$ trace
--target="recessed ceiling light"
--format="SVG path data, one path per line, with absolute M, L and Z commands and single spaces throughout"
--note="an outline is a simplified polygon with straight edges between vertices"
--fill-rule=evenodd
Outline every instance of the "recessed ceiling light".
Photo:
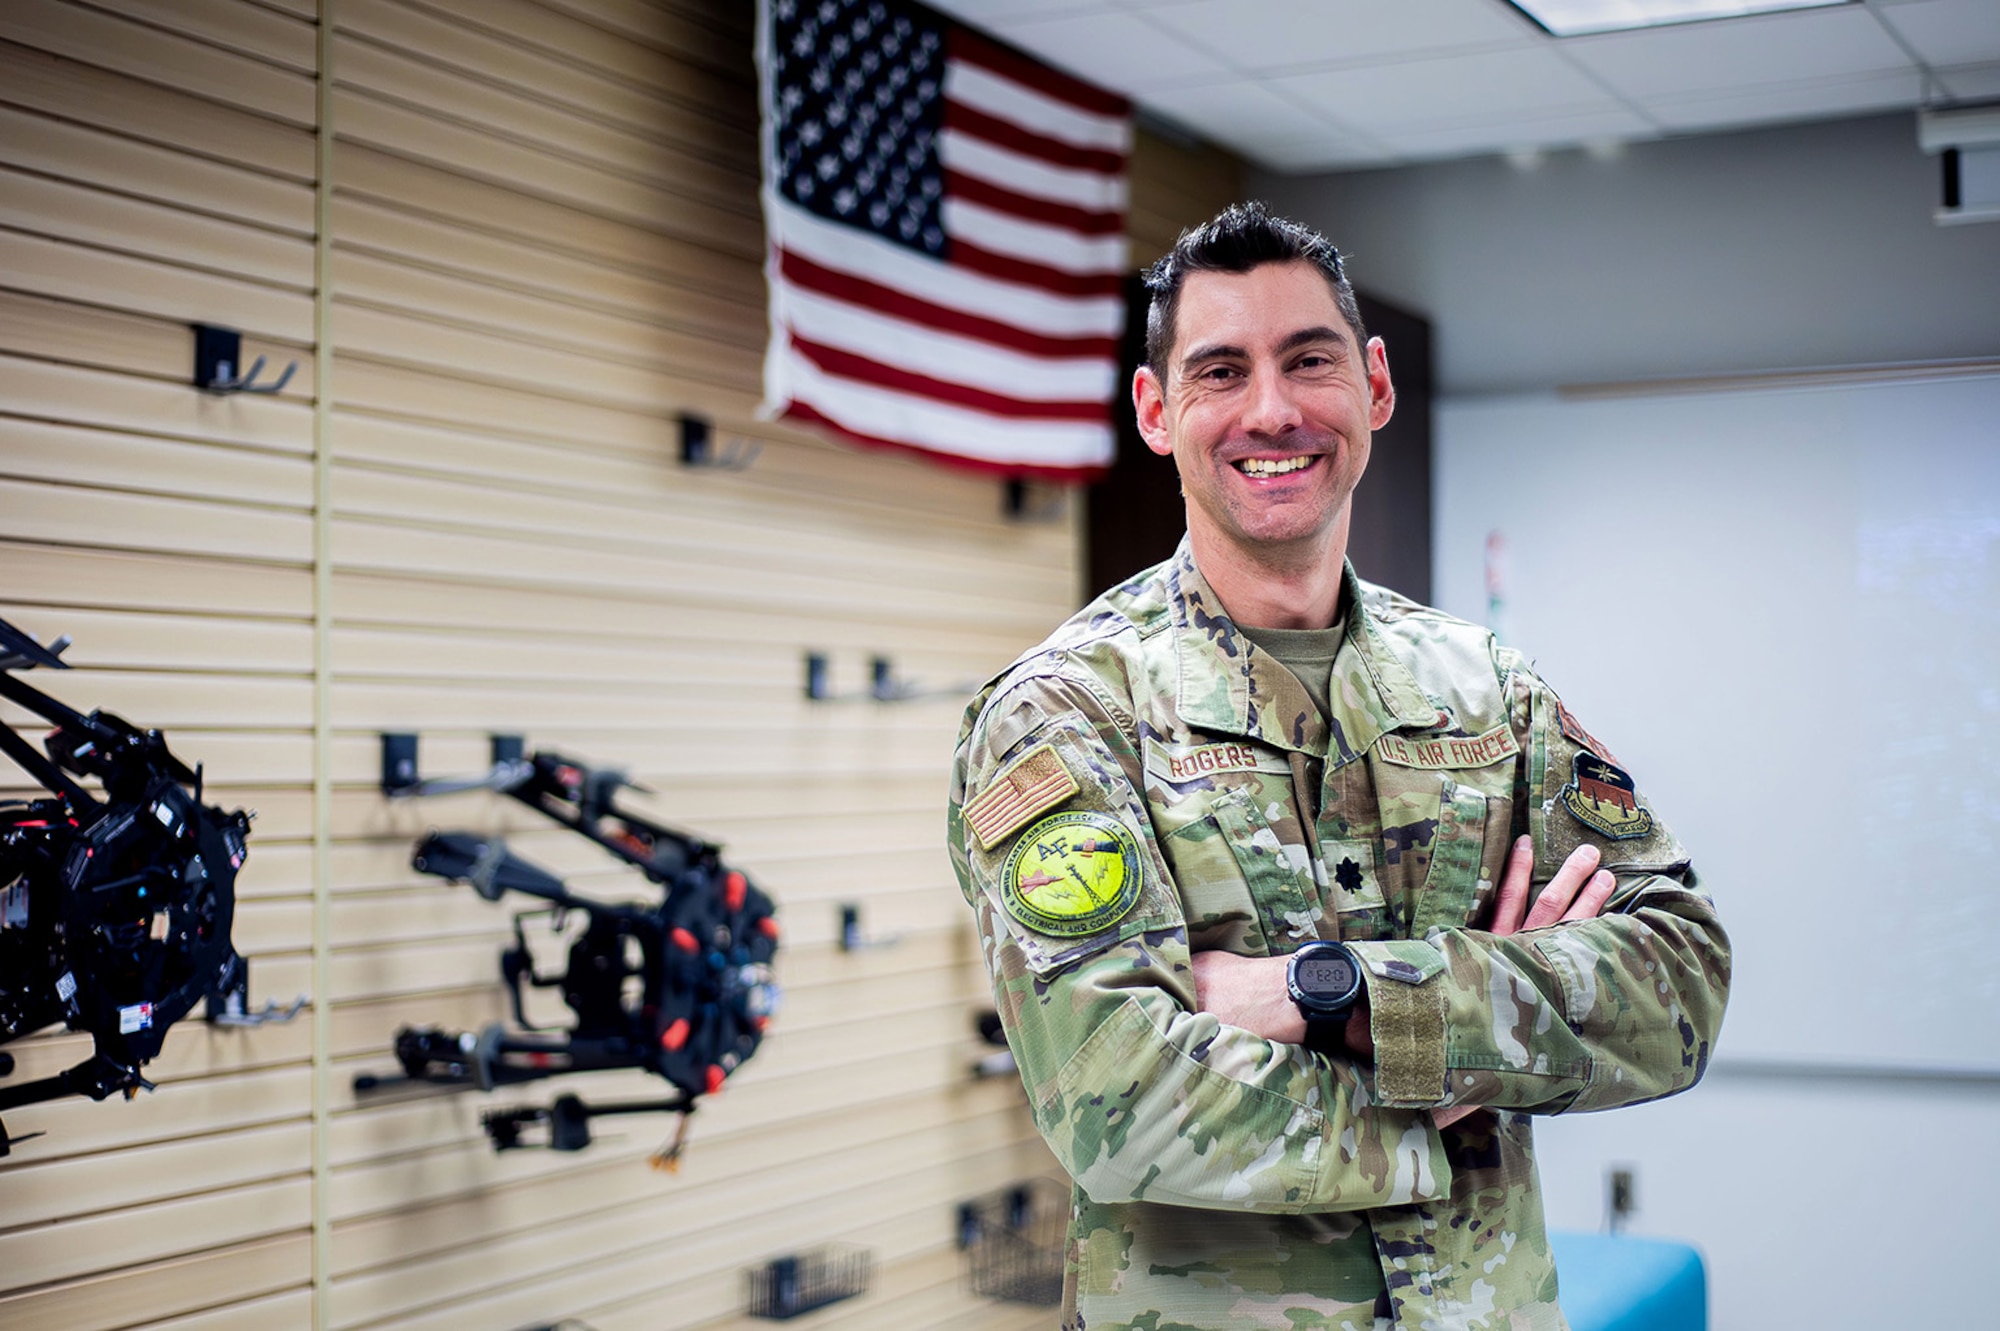
M 1558 37 L 1588 34 L 1842 4 L 1851 0 L 1507 0 L 1544 30 Z

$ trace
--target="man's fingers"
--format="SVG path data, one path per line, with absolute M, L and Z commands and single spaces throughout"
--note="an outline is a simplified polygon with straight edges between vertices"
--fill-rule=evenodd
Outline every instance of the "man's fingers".
M 1591 878 L 1574 903 L 1562 917 L 1564 921 L 1587 920 L 1597 918 L 1616 885 L 1616 877 L 1608 870 L 1598 870 Z
M 1499 935 L 1507 935 L 1518 931 L 1525 915 L 1533 868 L 1534 856 L 1532 838 L 1525 835 L 1515 839 L 1494 904 L 1490 931 Z
M 1524 927 L 1530 929 L 1545 927 L 1562 919 L 1575 901 L 1579 892 L 1590 879 L 1600 860 L 1600 854 L 1596 846 L 1586 843 L 1576 848 L 1544 888 L 1529 914 Z

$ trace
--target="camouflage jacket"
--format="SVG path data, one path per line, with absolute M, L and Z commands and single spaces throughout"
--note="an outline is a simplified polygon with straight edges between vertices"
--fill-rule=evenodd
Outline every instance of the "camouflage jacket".
M 1066 1328 L 1563 1328 L 1535 1176 L 1529 1115 L 1627 1105 L 1683 1090 L 1700 1077 L 1723 1013 L 1729 964 L 1726 939 L 1680 848 L 1620 768 L 1516 654 L 1477 628 L 1347 576 L 1348 619 L 1324 719 L 1290 671 L 1235 630 L 1183 544 L 1176 558 L 1097 599 L 973 699 L 959 740 L 950 806 L 950 853 L 980 932 L 997 1004 L 1041 1131 L 1077 1184 L 1063 1309 Z M 1376 1056 L 1372 1066 L 1265 1040 L 1197 1009 L 1189 954 L 1205 948 L 1271 956 L 1329 936 L 1346 940 L 1365 964 Z M 1619 883 L 1601 918 L 1504 937 L 1479 930 L 1514 835 L 1533 834 L 1539 887 L 1582 839 L 1596 841 Z M 1441 1130 L 1427 1111 L 1459 1102 L 1491 1108 Z

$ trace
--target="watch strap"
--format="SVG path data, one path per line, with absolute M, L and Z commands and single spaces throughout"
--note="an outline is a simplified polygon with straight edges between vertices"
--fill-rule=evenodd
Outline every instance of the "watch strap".
M 1344 1034 L 1351 1008 L 1336 1015 L 1320 1016 L 1306 1015 L 1305 1020 L 1305 1034 L 1302 1044 L 1307 1048 L 1317 1052 L 1332 1054 L 1344 1054 L 1347 1050 Z

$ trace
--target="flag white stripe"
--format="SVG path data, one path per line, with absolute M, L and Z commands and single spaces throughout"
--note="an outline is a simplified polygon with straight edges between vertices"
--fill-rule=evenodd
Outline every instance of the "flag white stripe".
M 762 192 L 770 242 L 816 263 L 889 288 L 919 294 L 926 301 L 1048 336 L 1116 336 L 1123 330 L 1123 301 L 1114 296 L 1086 297 L 1064 296 L 956 267 L 906 249 L 886 239 L 817 216 L 787 201 L 767 185 Z M 773 259 L 772 282 L 779 283 Z
M 1109 401 L 1118 378 L 1115 362 L 1105 357 L 1044 358 L 914 324 L 881 312 L 804 289 L 795 283 L 786 287 L 782 299 L 773 303 L 774 315 L 799 338 L 838 348 L 893 367 L 935 379 L 1027 401 L 1064 402 Z
M 1083 236 L 1073 229 L 1025 219 L 971 201 L 947 196 L 940 207 L 946 235 L 966 240 L 981 248 L 1074 274 L 1123 274 L 1127 265 L 1127 245 L 1125 236 Z
M 1130 118 L 1089 112 L 978 65 L 955 60 L 947 65 L 943 91 L 948 99 L 1018 125 L 1034 133 L 1084 149 L 1130 154 L 1133 132 Z
M 1114 439 L 1109 424 L 1001 418 L 995 415 L 826 374 L 794 352 L 783 356 L 783 372 L 772 397 L 809 404 L 842 427 L 857 434 L 990 462 L 1069 467 L 1107 466 L 1113 455 Z
M 939 156 L 945 166 L 1012 192 L 1094 212 L 1124 212 L 1127 206 L 1128 190 L 1125 178 L 1081 169 L 1057 167 L 1039 159 L 1009 150 L 960 130 L 948 128 L 939 136 Z

